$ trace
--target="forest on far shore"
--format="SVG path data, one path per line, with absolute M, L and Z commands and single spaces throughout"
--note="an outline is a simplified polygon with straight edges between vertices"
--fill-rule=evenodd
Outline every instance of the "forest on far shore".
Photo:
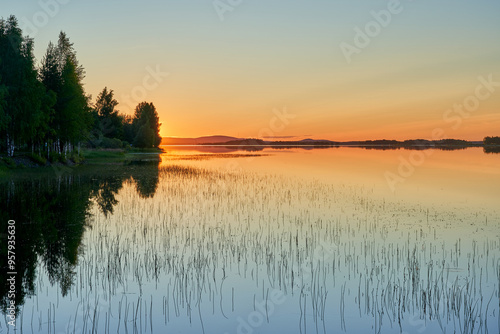
M 33 53 L 35 40 L 24 36 L 15 16 L 10 16 L 7 20 L 0 18 L 0 152 L 11 158 L 18 151 L 28 152 L 37 159 L 53 161 L 81 160 L 80 148 L 127 148 L 131 146 L 141 148 L 157 148 L 161 141 L 159 133 L 160 125 L 158 114 L 153 103 L 142 102 L 137 105 L 133 116 L 122 114 L 116 109 L 118 103 L 114 96 L 114 92 L 106 87 L 98 94 L 95 103 L 85 91 L 83 85 L 85 70 L 78 60 L 75 49 L 68 36 L 64 32 L 60 33 L 56 44 L 50 43 L 42 60 L 38 65 Z

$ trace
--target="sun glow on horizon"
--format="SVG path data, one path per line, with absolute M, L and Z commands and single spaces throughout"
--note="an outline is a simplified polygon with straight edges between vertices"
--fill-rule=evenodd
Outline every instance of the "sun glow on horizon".
M 197 137 L 217 134 L 242 138 L 259 138 L 261 134 L 335 140 L 399 139 L 432 138 L 434 129 L 444 129 L 446 137 L 479 141 L 485 136 L 500 135 L 500 46 L 498 42 L 500 3 L 481 1 L 473 3 L 462 0 L 442 3 L 402 2 L 397 14 L 392 15 L 389 23 L 370 33 L 363 32 L 367 26 L 379 24 L 372 13 L 387 10 L 388 3 L 363 0 L 353 3 L 342 1 L 309 3 L 298 1 L 246 4 L 226 13 L 222 20 L 211 4 L 166 3 L 148 0 L 146 4 L 122 0 L 118 9 L 110 3 L 90 0 L 86 2 L 68 2 L 42 26 L 25 23 L 44 9 L 35 3 L 8 2 L 2 5 L 4 15 L 13 14 L 20 18 L 21 28 L 35 37 L 35 55 L 39 64 L 50 41 L 56 41 L 59 31 L 64 30 L 74 44 L 79 60 L 86 72 L 85 90 L 95 97 L 105 86 L 115 91 L 121 113 L 131 114 L 138 103 L 144 101 L 153 102 L 159 112 L 162 137 Z M 475 95 L 481 78 L 492 78 L 490 87 L 481 90 L 482 98 L 469 110 L 447 111 L 465 103 L 476 103 L 468 98 Z M 273 124 L 274 111 L 285 108 L 296 117 L 286 124 Z M 358 51 L 347 58 L 341 46 L 348 44 L 356 47 Z M 107 22 L 98 25 L 89 24 L 89 16 L 95 22 Z

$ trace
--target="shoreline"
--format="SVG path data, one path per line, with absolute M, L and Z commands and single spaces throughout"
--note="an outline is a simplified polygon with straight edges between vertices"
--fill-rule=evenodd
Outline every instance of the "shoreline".
M 59 161 L 51 162 L 45 159 L 40 160 L 39 156 L 35 156 L 27 152 L 19 152 L 12 157 L 0 156 L 0 177 L 4 176 L 10 172 L 25 170 L 40 170 L 58 168 L 75 168 L 85 166 L 121 165 L 129 163 L 157 161 L 161 161 L 160 154 L 164 152 L 160 147 L 156 149 L 133 149 L 129 150 L 123 149 L 86 149 L 82 151 L 78 159 L 68 158 L 64 161 Z

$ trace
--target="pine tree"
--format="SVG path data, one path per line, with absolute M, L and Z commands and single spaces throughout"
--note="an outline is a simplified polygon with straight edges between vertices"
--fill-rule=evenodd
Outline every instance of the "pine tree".
M 2 138 L 5 138 L 8 156 L 13 156 L 15 147 L 35 142 L 37 129 L 44 120 L 42 108 L 43 87 L 37 79 L 37 73 L 35 69 L 33 51 L 33 41 L 22 36 L 22 32 L 15 17 L 11 16 L 5 21 L 0 19 L 0 60 L 0 74 L 4 85 L 3 92 L 3 122 L 8 122 L 3 124 Z
M 103 135 L 109 138 L 114 138 L 123 139 L 123 119 L 119 114 L 118 110 L 115 109 L 118 104 L 117 100 L 114 98 L 114 94 L 113 90 L 108 90 L 106 86 L 98 96 L 95 104 L 94 109 L 98 116 L 99 125 L 98 125 Z
M 6 86 L 2 84 L 2 81 L 0 76 L 0 133 L 4 133 L 3 132 L 7 127 L 9 123 L 9 118 L 5 110 L 6 98 L 7 90 Z M 1 64 L 1 60 L 0 58 L 0 62 Z
M 44 138 L 47 149 L 49 151 L 52 145 L 56 140 L 60 131 L 60 127 L 55 118 L 55 111 L 58 107 L 58 95 L 61 95 L 62 81 L 61 73 L 59 70 L 58 55 L 56 47 L 50 41 L 45 56 L 43 57 L 39 71 L 39 78 L 46 90 L 45 95 L 46 102 L 45 105 L 46 110 L 45 111 L 48 125 L 45 134 Z M 50 155 L 48 151 L 46 155 Z
M 51 117 L 51 128 L 53 132 L 54 149 L 59 153 L 66 153 L 72 150 L 74 145 L 78 143 L 86 137 L 91 120 L 91 116 L 89 106 L 89 98 L 85 93 L 82 82 L 85 76 L 84 69 L 79 63 L 76 57 L 76 53 L 71 42 L 64 32 L 60 32 L 57 47 L 50 43 L 45 56 L 42 62 L 42 66 L 40 72 L 40 78 L 42 82 L 46 87 L 47 93 L 52 92 L 56 94 L 53 117 Z

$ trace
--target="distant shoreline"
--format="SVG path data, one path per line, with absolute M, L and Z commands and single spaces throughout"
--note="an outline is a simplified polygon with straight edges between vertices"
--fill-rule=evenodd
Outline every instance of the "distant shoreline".
M 299 140 L 271 140 L 252 138 L 240 138 L 218 135 L 209 136 L 194 138 L 188 138 L 166 137 L 162 138 L 161 145 L 202 145 L 225 146 L 280 146 L 284 147 L 299 146 L 326 146 L 333 147 L 337 146 L 348 147 L 405 147 L 464 147 L 484 147 L 484 140 L 472 141 L 457 139 L 446 139 L 434 140 L 420 139 L 398 140 L 389 139 L 367 140 L 337 141 L 322 139 L 314 139 L 310 138 Z M 493 144 L 500 145 L 498 142 Z
M 400 141 L 394 140 L 376 140 L 358 141 L 340 142 L 325 140 L 319 140 L 307 139 L 299 141 L 266 141 L 259 139 L 243 139 L 239 140 L 233 140 L 225 142 L 211 143 L 200 144 L 206 146 L 253 146 L 276 147 L 353 147 L 381 149 L 461 149 L 471 147 L 485 147 L 483 141 L 469 141 L 453 139 L 434 140 L 434 141 L 421 139 Z
M 420 140 L 397 141 L 387 140 L 378 141 L 334 142 L 324 140 L 318 141 L 311 140 L 295 142 L 293 141 L 265 141 L 257 139 L 243 139 L 225 142 L 190 144 L 163 144 L 160 146 L 169 147 L 203 147 L 207 148 L 211 147 L 222 148 L 233 150 L 260 151 L 266 148 L 279 149 L 290 149 L 294 148 L 311 149 L 320 149 L 345 147 L 354 148 L 361 148 L 369 150 L 424 150 L 433 149 L 449 151 L 456 150 L 463 150 L 469 148 L 483 148 L 485 153 L 500 153 L 500 145 L 488 145 L 481 142 L 449 139 L 436 141 Z

